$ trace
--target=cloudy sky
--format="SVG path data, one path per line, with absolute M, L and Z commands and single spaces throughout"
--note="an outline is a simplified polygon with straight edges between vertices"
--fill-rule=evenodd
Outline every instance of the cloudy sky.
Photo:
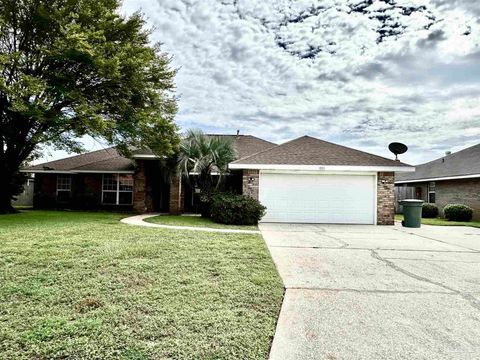
M 278 143 L 306 134 L 389 157 L 388 144 L 393 141 L 405 142 L 411 149 L 401 159 L 415 165 L 438 157 L 448 150 L 455 151 L 480 142 L 480 0 L 150 0 L 124 0 L 122 11 L 126 15 L 136 11 L 143 12 L 154 29 L 151 40 L 163 42 L 163 49 L 173 56 L 173 65 L 179 69 L 177 77 L 177 94 L 180 98 L 177 122 L 184 129 L 192 127 L 201 128 L 208 132 L 233 133 L 238 129 L 245 134 L 252 134 Z M 87 149 L 100 148 L 101 144 L 86 140 Z M 53 152 L 48 160 L 64 154 Z

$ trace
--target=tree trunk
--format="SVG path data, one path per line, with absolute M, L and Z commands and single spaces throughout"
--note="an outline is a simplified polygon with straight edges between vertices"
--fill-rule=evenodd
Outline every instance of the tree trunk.
M 8 158 L 6 162 L 0 163 L 0 214 L 12 213 L 16 212 L 12 205 L 12 197 L 19 194 L 23 191 L 23 187 L 25 180 L 25 175 L 19 172 L 19 167 L 16 162 L 8 163 Z M 11 169 L 15 169 L 12 171 Z
M 1 190 L 0 191 L 0 214 L 12 213 L 16 212 L 12 205 L 12 195 L 9 190 L 8 192 L 9 187 L 7 186 L 4 187 L 6 181 L 4 181 L 0 180 L 0 186 L 2 186 Z

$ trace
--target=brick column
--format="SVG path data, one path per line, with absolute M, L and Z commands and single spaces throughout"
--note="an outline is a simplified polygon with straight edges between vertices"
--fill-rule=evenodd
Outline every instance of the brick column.
M 394 213 L 395 215 L 394 206 L 395 197 L 394 194 L 394 172 L 379 172 L 377 179 L 377 225 L 394 225 Z
M 135 212 L 142 213 L 149 212 L 153 211 L 153 203 L 151 195 L 148 189 L 147 184 L 148 180 L 146 174 L 146 164 L 144 160 L 139 160 L 135 163 L 137 164 L 136 171 L 134 175 L 134 181 L 133 204 L 133 209 Z
M 169 213 L 173 215 L 177 215 L 183 213 L 183 196 L 182 181 L 181 177 L 176 176 L 172 176 L 170 180 L 170 190 L 169 209 Z
M 244 169 L 243 171 L 242 182 L 242 192 L 243 194 L 251 197 L 258 200 L 259 198 L 259 170 Z
M 139 213 L 152 212 L 154 209 L 153 205 L 153 201 L 149 182 L 152 182 L 148 178 L 146 168 L 147 165 L 145 160 L 137 160 L 136 163 L 137 167 L 134 176 L 133 208 L 134 211 Z
M 137 166 L 136 171 L 134 175 L 134 182 L 133 203 L 133 207 L 134 211 L 139 213 L 143 213 L 147 211 L 145 203 L 146 193 L 146 184 L 145 169 L 145 165 L 144 161 L 137 161 Z

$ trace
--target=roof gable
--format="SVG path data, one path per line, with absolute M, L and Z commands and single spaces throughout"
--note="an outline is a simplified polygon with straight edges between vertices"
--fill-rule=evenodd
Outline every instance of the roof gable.
M 55 172 L 96 171 L 133 171 L 134 167 L 134 163 L 129 159 L 122 156 L 115 147 L 99 150 L 66 158 L 44 163 L 25 168 L 24 170 L 33 172 L 38 171 Z
M 237 158 L 240 159 L 262 151 L 270 149 L 273 147 L 277 146 L 277 144 L 267 141 L 251 135 L 234 135 L 212 134 L 207 134 L 207 136 L 218 137 L 223 137 L 227 138 L 231 140 L 233 145 L 237 152 Z
M 449 155 L 444 156 L 438 159 L 416 166 L 416 170 L 414 173 L 404 174 L 398 174 L 397 181 L 409 181 L 425 179 L 434 179 L 446 177 L 459 177 L 480 174 L 480 144 L 476 145 Z
M 304 136 L 272 148 L 235 161 L 231 164 L 262 164 L 285 165 L 310 165 L 321 166 L 325 165 L 338 166 L 384 166 L 397 167 L 401 166 L 408 167 L 410 166 L 400 162 L 340 145 L 318 139 L 308 136 Z
M 233 145 L 237 152 L 237 158 L 245 157 L 261 151 L 269 149 L 278 145 L 276 144 L 251 135 L 240 135 L 218 134 L 204 134 L 208 137 L 222 137 L 231 140 Z M 149 149 L 144 149 L 142 150 L 136 150 L 132 151 L 133 157 L 136 158 L 146 158 L 155 157 L 155 154 Z
M 44 163 L 25 168 L 23 171 L 29 172 L 76 172 L 74 171 L 84 172 L 93 171 L 95 172 L 134 171 L 134 161 L 123 156 L 119 153 L 115 147 L 105 149 L 99 150 L 62 159 Z M 233 144 L 237 151 L 238 158 L 244 157 L 276 146 L 276 144 L 270 142 L 251 135 L 232 135 L 208 134 L 207 136 L 227 137 L 231 139 Z M 148 148 L 143 150 L 133 150 L 132 153 L 133 158 L 154 159 L 158 157 Z

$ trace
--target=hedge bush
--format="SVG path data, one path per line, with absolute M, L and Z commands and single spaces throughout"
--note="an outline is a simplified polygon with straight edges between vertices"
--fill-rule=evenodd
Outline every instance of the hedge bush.
M 445 218 L 448 220 L 453 221 L 467 221 L 467 222 L 471 220 L 473 215 L 473 209 L 465 205 L 459 204 L 448 204 L 443 208 Z
M 422 218 L 434 218 L 438 217 L 439 211 L 437 206 L 436 205 L 425 203 L 427 204 L 423 204 L 422 209 Z
M 210 210 L 211 214 L 211 219 L 215 222 L 224 224 L 241 225 L 256 225 L 265 214 L 266 207 L 262 206 L 259 201 L 250 197 L 243 195 L 239 195 L 228 193 L 221 193 L 213 196 Z

